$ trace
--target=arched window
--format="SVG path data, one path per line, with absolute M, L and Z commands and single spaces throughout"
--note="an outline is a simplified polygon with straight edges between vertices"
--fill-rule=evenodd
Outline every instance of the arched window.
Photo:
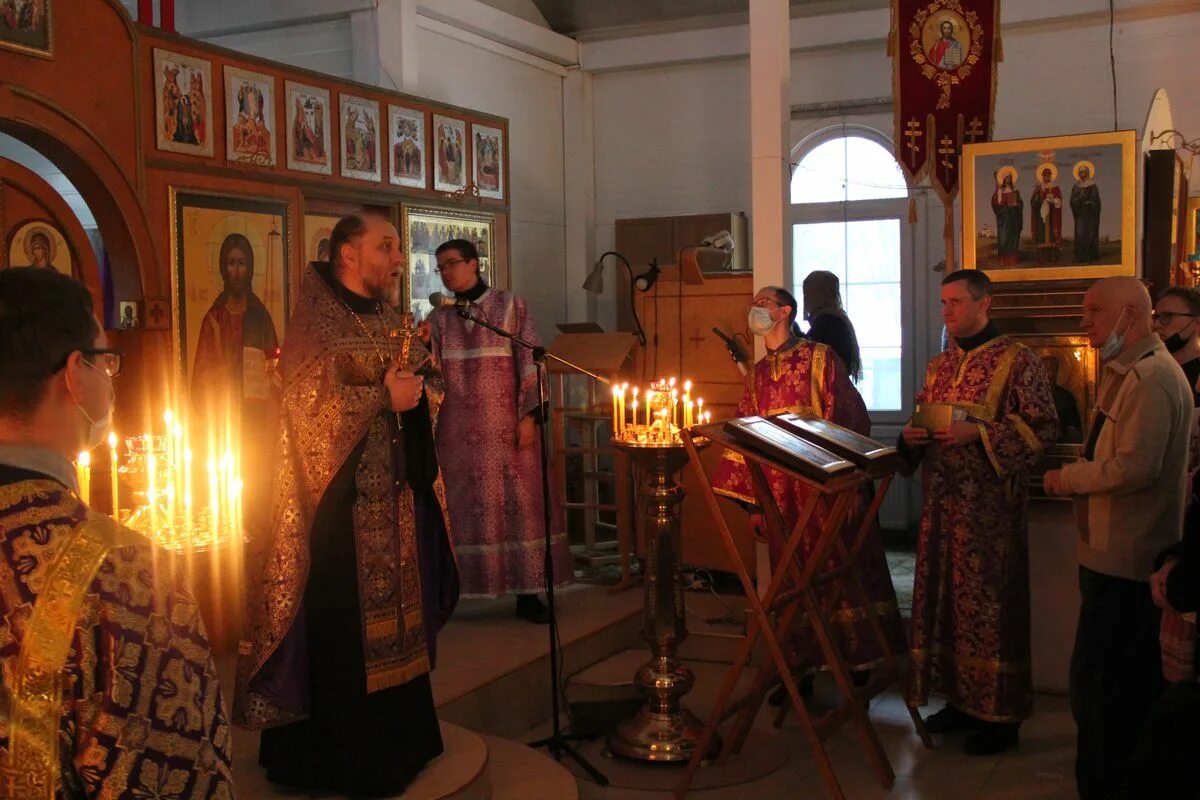
M 880 144 L 862 135 L 853 134 L 825 140 L 808 150 L 797 165 L 791 180 L 791 203 L 849 202 L 874 199 L 908 198 L 908 190 L 902 171 L 891 153 Z
M 794 294 L 801 299 L 803 279 L 813 270 L 827 270 L 840 278 L 843 305 L 855 328 L 861 351 L 863 375 L 858 387 L 871 411 L 902 412 L 911 393 L 906 376 L 905 332 L 901 323 L 906 302 L 903 276 L 910 270 L 910 234 L 906 226 L 908 189 L 901 171 L 881 134 L 864 129 L 840 127 L 814 137 L 798 149 L 800 157 L 791 180 Z

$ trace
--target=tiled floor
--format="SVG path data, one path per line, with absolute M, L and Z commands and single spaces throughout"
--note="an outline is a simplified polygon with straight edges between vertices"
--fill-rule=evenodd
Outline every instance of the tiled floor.
M 937 737 L 933 751 L 921 747 L 899 695 L 894 690 L 873 700 L 870 713 L 896 775 L 894 786 L 885 790 L 869 762 L 853 729 L 846 725 L 826 742 L 845 796 L 854 800 L 904 799 L 909 800 L 1045 800 L 1073 798 L 1074 725 L 1064 697 L 1039 695 L 1035 716 L 1023 726 L 1020 746 L 1013 751 L 996 757 L 970 757 L 961 753 L 961 737 Z M 433 681 L 438 706 L 459 702 L 480 688 L 545 656 L 544 630 L 511 617 L 511 600 L 465 602 L 440 640 L 439 665 Z M 775 737 L 789 750 L 789 761 L 778 771 L 745 785 L 688 793 L 698 800 L 771 800 L 775 798 L 830 798 L 794 714 L 778 732 L 770 727 L 770 714 L 762 713 L 758 719 L 759 735 Z M 638 612 L 643 601 L 640 588 L 609 596 L 600 587 L 578 585 L 560 593 L 564 644 L 584 640 Z M 239 731 L 235 743 L 244 798 L 296 797 L 265 786 L 255 763 L 258 737 Z M 721 665 L 696 662 L 697 686 L 686 702 L 704 718 L 725 668 Z M 496 786 L 493 797 L 554 800 L 563 792 L 551 781 L 540 785 L 530 768 L 521 774 L 522 788 Z M 668 793 L 621 789 L 603 789 L 582 778 L 579 796 L 593 800 L 646 800 L 671 797 Z M 913 554 L 888 554 L 902 608 L 909 607 Z M 691 613 L 700 618 L 725 613 L 724 603 L 710 608 L 688 596 Z M 547 725 L 511 738 L 523 742 L 545 734 Z M 222 664 L 232 687 L 232 662 Z M 601 770 L 607 762 L 598 755 L 600 744 L 593 744 Z M 819 698 L 828 689 L 818 682 Z M 723 622 L 714 628 L 726 633 Z M 525 702 L 513 695 L 511 703 Z
M 890 789 L 883 788 L 877 773 L 873 770 L 854 730 L 846 725 L 826 742 L 841 789 L 852 800 L 1067 800 L 1075 797 L 1073 771 L 1075 729 L 1064 697 L 1038 696 L 1035 716 L 1022 726 L 1020 745 L 1014 750 L 995 757 L 972 757 L 961 753 L 962 735 L 935 737 L 935 748 L 927 751 L 913 732 L 911 722 L 900 696 L 894 692 L 875 698 L 869 711 L 897 778 Z M 688 793 L 697 800 L 763 800 L 831 797 L 793 715 L 779 732 L 769 729 L 769 715 L 762 713 L 758 724 L 764 735 L 782 738 L 791 754 L 787 763 L 778 771 L 745 785 Z M 580 779 L 580 796 L 586 800 L 646 800 L 670 797 L 669 793 L 601 788 L 585 779 Z M 692 707 L 703 714 L 702 702 L 692 702 Z M 602 771 L 607 763 L 600 758 L 596 763 Z

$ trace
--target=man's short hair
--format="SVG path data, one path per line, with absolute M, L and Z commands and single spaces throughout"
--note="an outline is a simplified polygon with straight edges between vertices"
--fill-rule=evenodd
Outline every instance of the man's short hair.
M 73 351 L 94 348 L 99 329 L 94 317 L 92 296 L 84 284 L 57 271 L 30 267 L 19 267 L 0 271 L 0 416 L 27 418 L 35 412 L 45 393 L 46 385 Z
M 1187 308 L 1189 314 L 1200 316 L 1200 291 L 1194 288 L 1181 286 L 1172 286 L 1163 291 L 1159 297 L 1160 300 L 1167 297 L 1176 297 L 1183 301 Z
M 351 215 L 341 219 L 334 227 L 329 238 L 329 260 L 335 269 L 341 267 L 341 254 L 342 246 L 348 244 L 355 244 L 366 232 L 366 219 L 360 215 Z
M 954 282 L 963 281 L 967 283 L 968 291 L 973 299 L 977 301 L 986 296 L 990 297 L 993 293 L 993 286 L 992 282 L 985 272 L 974 269 L 961 269 L 946 275 L 940 283 L 944 286 Z
M 471 241 L 464 239 L 452 239 L 440 245 L 435 252 L 435 257 L 440 255 L 444 252 L 452 249 L 457 251 L 460 257 L 466 261 L 474 260 L 478 261 L 479 256 L 477 248 Z

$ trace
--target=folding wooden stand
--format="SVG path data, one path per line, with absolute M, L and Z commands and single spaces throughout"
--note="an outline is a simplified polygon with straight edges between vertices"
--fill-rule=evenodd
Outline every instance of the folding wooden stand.
M 832 797 L 845 798 L 822 742 L 847 720 L 854 720 L 864 747 L 885 788 L 894 782 L 894 772 L 866 710 L 865 701 L 901 680 L 897 662 L 876 616 L 868 614 L 869 624 L 883 654 L 883 665 L 872 669 L 872 679 L 866 687 L 856 688 L 836 642 L 829 620 L 843 591 L 853 601 L 869 606 L 856 562 L 892 476 L 886 475 L 847 549 L 842 537 L 864 485 L 875 477 L 860 469 L 822 481 L 803 474 L 726 434 L 721 423 L 685 430 L 682 438 L 699 477 L 704 497 L 724 543 L 735 564 L 753 615 L 748 631 L 723 682 L 703 736 L 675 793 L 683 799 L 722 722 L 738 714 L 716 763 L 724 763 L 743 746 L 759 710 L 776 676 L 782 681 Z M 778 564 L 773 566 L 769 584 L 761 600 L 736 545 L 692 439 L 702 436 L 742 455 L 750 472 L 756 495 L 771 532 L 786 543 Z M 802 610 L 842 695 L 842 704 L 815 720 L 804 704 L 784 653 L 784 645 L 798 621 L 797 612 Z M 788 532 L 764 472 L 764 466 L 774 469 L 812 488 L 794 527 Z M 771 659 L 762 667 L 749 693 L 733 702 L 732 694 L 760 635 Z M 822 496 L 830 506 L 816 544 L 806 561 L 799 552 L 806 530 Z M 926 747 L 933 746 L 916 709 L 908 708 L 916 730 Z M 831 608 L 823 608 L 815 589 L 831 585 Z M 826 570 L 830 554 L 838 553 L 841 567 Z

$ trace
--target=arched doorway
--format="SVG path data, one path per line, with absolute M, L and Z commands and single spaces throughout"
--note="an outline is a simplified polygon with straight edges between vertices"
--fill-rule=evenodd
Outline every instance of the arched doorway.
M 52 101 L 33 92 L 9 85 L 0 87 L 0 130 L 32 147 L 56 165 L 79 191 L 94 215 L 107 252 L 113 291 L 117 298 L 140 300 L 144 297 L 144 278 L 154 258 L 153 242 L 141 197 L 140 180 L 127 174 L 102 142 L 85 127 Z M 90 274 L 86 271 L 80 276 L 99 297 L 103 294 L 93 256 Z M 4 241 L 8 242 L 10 218 L 5 214 Z

